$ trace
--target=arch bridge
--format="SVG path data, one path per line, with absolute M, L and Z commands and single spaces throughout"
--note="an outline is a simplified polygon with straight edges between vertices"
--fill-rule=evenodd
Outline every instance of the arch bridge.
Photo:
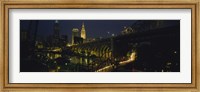
M 73 51 L 77 53 L 83 53 L 87 56 L 88 55 L 94 55 L 98 57 L 105 58 L 121 58 L 127 56 L 127 52 L 128 53 L 134 50 L 143 45 L 156 45 L 160 46 L 160 48 L 167 46 L 170 48 L 180 48 L 180 25 L 175 25 L 177 26 L 173 26 L 162 28 L 145 31 L 139 31 L 127 34 L 120 35 L 109 38 L 103 39 L 96 41 L 90 42 L 72 46 L 71 48 L 72 50 Z

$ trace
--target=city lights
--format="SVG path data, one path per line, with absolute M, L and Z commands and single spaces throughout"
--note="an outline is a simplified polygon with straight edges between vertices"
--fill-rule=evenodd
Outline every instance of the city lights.
M 20 20 L 20 72 L 180 72 L 180 20 Z

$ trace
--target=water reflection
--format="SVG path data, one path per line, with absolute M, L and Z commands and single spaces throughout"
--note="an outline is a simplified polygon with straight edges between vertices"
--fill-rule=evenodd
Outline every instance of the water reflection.
M 43 53 L 39 52 L 37 54 L 37 59 L 47 67 L 48 67 L 48 71 L 53 72 L 82 72 L 82 71 L 86 72 L 95 71 L 95 69 L 100 68 L 96 66 L 100 65 L 103 62 L 102 59 L 98 58 L 85 57 L 77 56 L 71 56 L 65 55 L 61 53 L 49 53 L 51 52 L 46 53 L 42 52 Z

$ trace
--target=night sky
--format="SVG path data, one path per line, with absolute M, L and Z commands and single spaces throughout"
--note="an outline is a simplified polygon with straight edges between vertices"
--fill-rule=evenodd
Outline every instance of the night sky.
M 136 20 L 57 20 L 59 21 L 60 31 L 60 35 L 67 35 L 69 40 L 70 41 L 71 41 L 72 29 L 74 28 L 78 28 L 80 32 L 83 21 L 85 25 L 85 27 L 87 38 L 94 38 L 103 37 L 103 38 L 111 36 L 113 34 L 120 34 L 123 29 L 124 26 L 131 26 L 134 22 L 135 24 Z M 46 38 L 48 36 L 53 34 L 54 24 L 55 20 L 39 20 L 38 25 L 38 32 L 37 36 Z M 21 20 L 20 23 L 20 30 L 28 30 L 28 25 L 29 27 L 30 20 Z M 34 24 L 35 21 L 33 21 L 33 23 L 31 27 L 32 32 L 33 31 L 35 27 Z M 107 33 L 110 32 L 110 34 Z

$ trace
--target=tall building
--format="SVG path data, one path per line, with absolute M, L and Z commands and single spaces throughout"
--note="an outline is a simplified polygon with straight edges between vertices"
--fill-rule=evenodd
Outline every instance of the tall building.
M 54 47 L 56 47 L 60 46 L 59 39 L 60 39 L 60 35 L 59 32 L 60 34 L 60 29 L 58 20 L 57 19 L 54 23 L 54 29 L 53 38 L 53 42 L 52 42 Z
M 61 35 L 60 40 L 61 46 L 65 46 L 64 47 L 68 44 L 68 36 L 66 35 Z
M 60 34 L 59 30 L 60 32 L 59 23 L 57 19 L 54 24 L 54 36 L 55 38 L 59 38 L 59 34 L 60 36 L 59 32 Z
M 77 28 L 73 28 L 72 31 L 72 45 L 74 45 L 74 37 L 79 37 L 79 29 Z
M 82 37 L 84 41 L 86 38 L 86 33 L 84 23 L 82 23 L 81 35 L 81 39 Z
M 81 37 L 76 37 L 75 35 L 74 40 L 74 44 L 78 44 L 76 45 L 81 44 L 83 43 L 83 38 Z

